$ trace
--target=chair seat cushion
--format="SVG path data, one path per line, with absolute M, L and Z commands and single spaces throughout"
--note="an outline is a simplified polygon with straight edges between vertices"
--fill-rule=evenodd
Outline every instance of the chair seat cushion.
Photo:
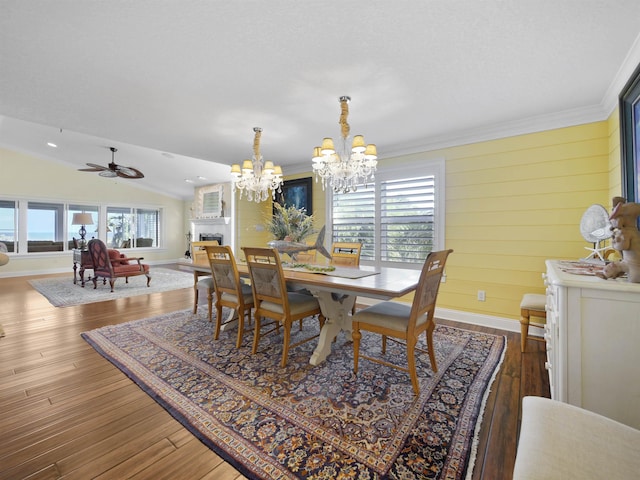
M 239 303 L 238 300 L 237 296 L 233 294 L 224 292 L 221 297 L 221 299 L 225 302 L 227 302 L 237 304 Z M 254 303 L 253 297 L 250 295 L 243 294 L 244 300 L 245 305 L 253 305 Z
M 113 271 L 116 276 L 124 276 L 127 274 L 136 274 L 147 273 L 149 269 L 148 265 L 126 264 L 128 265 L 113 266 Z
M 408 327 L 411 305 L 398 302 L 385 301 L 358 311 L 353 317 L 353 321 L 357 321 L 392 329 L 399 331 L 406 331 Z M 417 326 L 426 322 L 426 315 L 423 315 L 417 319 Z
M 199 279 L 196 285 L 197 285 L 198 288 L 206 288 L 213 289 L 214 287 L 213 278 L 209 276 L 208 277 L 204 277 Z
M 303 294 L 289 292 L 288 295 L 289 307 L 291 315 L 296 315 L 314 310 L 319 309 L 319 305 L 318 301 L 315 297 Z M 284 314 L 282 307 L 282 305 L 270 302 L 264 302 L 260 305 L 262 309 L 279 314 Z
M 545 311 L 546 301 L 546 296 L 541 294 L 525 294 L 521 302 L 520 307 L 522 309 L 534 310 L 539 311 Z

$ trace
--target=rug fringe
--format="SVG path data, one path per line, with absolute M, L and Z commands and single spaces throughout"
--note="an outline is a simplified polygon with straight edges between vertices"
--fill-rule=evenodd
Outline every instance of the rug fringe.
M 488 398 L 492 390 L 493 384 L 499 373 L 506 354 L 507 346 L 507 337 L 503 335 L 503 347 L 500 359 L 494 369 L 491 377 L 488 383 L 481 402 L 479 413 L 474 430 L 467 468 L 466 480 L 471 480 L 473 476 L 473 471 L 475 466 L 475 462 L 479 445 L 479 437 Z

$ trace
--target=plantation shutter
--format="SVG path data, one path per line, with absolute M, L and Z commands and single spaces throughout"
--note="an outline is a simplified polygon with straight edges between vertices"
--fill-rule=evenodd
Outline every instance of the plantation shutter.
M 363 244 L 361 260 L 378 262 L 422 264 L 429 252 L 434 249 L 436 234 L 436 175 L 429 175 L 402 179 L 376 180 L 375 185 L 359 186 L 357 191 L 343 194 L 333 193 L 332 214 L 333 242 L 359 242 Z
M 434 240 L 435 176 L 389 181 L 381 182 L 380 195 L 381 195 L 380 230 L 381 261 L 386 262 L 423 263 L 429 252 L 433 250 Z
M 362 242 L 361 260 L 374 260 L 375 230 L 375 185 L 359 186 L 357 191 L 344 194 L 333 193 L 333 242 Z

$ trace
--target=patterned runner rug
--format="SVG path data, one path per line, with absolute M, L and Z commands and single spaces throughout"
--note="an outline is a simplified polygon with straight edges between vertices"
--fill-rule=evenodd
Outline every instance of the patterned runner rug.
M 57 307 L 62 307 L 106 301 L 121 298 L 167 291 L 183 288 L 193 287 L 193 274 L 176 270 L 152 266 L 150 269 L 151 281 L 148 288 L 146 284 L 147 278 L 143 275 L 130 277 L 127 284 L 124 278 L 118 278 L 115 283 L 114 292 L 110 291 L 109 283 L 104 284 L 100 278 L 94 291 L 93 281 L 85 281 L 85 288 L 81 287 L 80 281 L 74 285 L 72 273 L 66 277 L 55 277 L 29 280 L 30 284 L 40 293 L 48 299 L 51 304 Z
M 437 325 L 434 341 L 439 371 L 433 374 L 427 357 L 419 360 L 421 395 L 415 398 L 407 373 L 361 360 L 358 376 L 354 376 L 352 343 L 341 333 L 332 345 L 332 354 L 318 367 L 307 363 L 317 342 L 313 341 L 291 350 L 287 367 L 280 368 L 282 333 L 273 334 L 265 338 L 257 355 L 251 355 L 252 333 L 245 333 L 242 348 L 235 349 L 236 331 L 222 332 L 218 341 L 212 339 L 213 326 L 206 319 L 206 311 L 200 317 L 187 310 L 99 329 L 81 334 L 95 349 L 124 372 L 209 447 L 249 478 L 270 479 L 298 478 L 331 479 L 415 478 L 460 479 L 472 471 L 483 409 L 489 389 L 502 361 L 506 345 L 504 337 Z M 380 352 L 380 338 L 363 332 L 362 350 L 374 355 Z M 403 346 L 389 341 L 386 358 L 395 362 L 407 361 Z M 317 320 L 306 319 L 302 333 L 294 323 L 292 344 L 299 335 L 308 336 L 317 326 Z

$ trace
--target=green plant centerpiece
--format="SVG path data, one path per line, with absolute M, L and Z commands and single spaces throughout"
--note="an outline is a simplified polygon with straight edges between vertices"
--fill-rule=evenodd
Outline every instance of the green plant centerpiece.
M 307 245 L 302 241 L 307 237 L 316 232 L 313 227 L 313 215 L 307 215 L 305 208 L 297 208 L 294 206 L 285 207 L 277 203 L 274 206 L 274 214 L 266 223 L 266 229 L 276 238 L 272 241 L 268 242 L 269 246 L 276 249 L 281 254 L 287 254 L 291 259 L 293 263 L 287 263 L 288 268 L 304 268 L 308 270 L 319 271 L 330 271 L 335 270 L 335 267 L 329 266 L 324 267 L 306 264 L 297 262 L 297 255 L 302 252 L 315 249 L 328 258 L 332 258 L 322 245 L 325 230 L 323 226 L 315 245 Z
M 292 242 L 301 242 L 307 237 L 315 232 L 313 225 L 313 215 L 307 215 L 305 208 L 296 208 L 294 205 L 285 207 L 278 203 L 274 203 L 274 215 L 266 222 L 266 229 L 273 236 L 275 240 L 282 240 Z

